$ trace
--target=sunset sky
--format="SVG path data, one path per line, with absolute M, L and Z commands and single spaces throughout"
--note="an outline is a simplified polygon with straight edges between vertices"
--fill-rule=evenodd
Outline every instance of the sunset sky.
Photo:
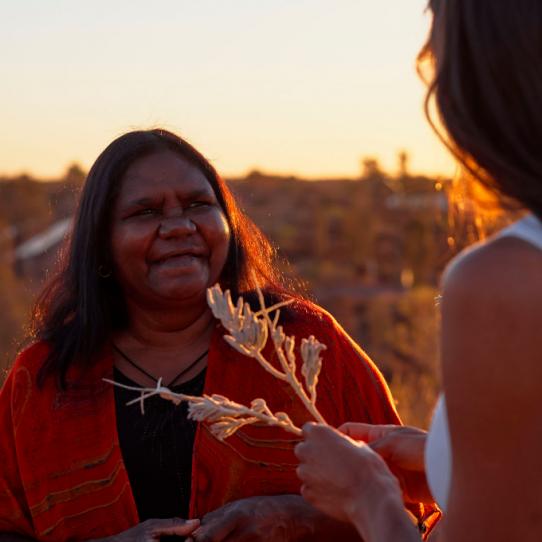
M 414 60 L 428 30 L 429 17 L 424 14 L 424 0 L 129 0 L 0 0 L 0 42 L 2 75 L 0 89 L 0 174 L 27 172 L 50 179 L 63 173 L 69 163 L 78 162 L 87 169 L 110 140 L 129 129 L 162 126 L 181 133 L 207 155 L 223 175 L 241 175 L 252 169 L 310 177 L 357 176 L 361 156 L 376 155 L 388 170 L 396 170 L 396 153 L 404 148 L 412 154 L 412 171 L 452 175 L 455 168 L 426 123 L 422 110 L 424 89 L 415 72 Z

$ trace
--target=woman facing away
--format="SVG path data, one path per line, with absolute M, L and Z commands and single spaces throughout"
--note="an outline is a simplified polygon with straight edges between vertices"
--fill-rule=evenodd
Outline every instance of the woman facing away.
M 304 440 L 295 450 L 301 462 L 298 473 L 303 483 L 302 493 L 308 501 L 334 517 L 353 522 L 366 542 L 407 541 L 420 540 L 404 514 L 403 501 L 437 499 L 445 512 L 438 541 L 542 541 L 542 256 L 542 3 L 538 0 L 433 0 L 433 24 L 429 42 L 420 56 L 434 60 L 434 77 L 427 99 L 434 97 L 449 147 L 468 170 L 503 199 L 516 201 L 529 213 L 522 220 L 454 259 L 443 277 L 441 349 L 444 396 L 439 401 L 429 435 L 417 429 L 353 424 L 342 426 L 343 434 L 322 426 L 307 425 Z
M 300 497 L 293 450 L 296 440 L 276 428 L 244 427 L 223 443 L 214 438 L 205 424 L 196 424 L 187 418 L 186 404 L 178 407 L 156 396 L 146 400 L 144 416 L 137 406 L 125 405 L 134 395 L 104 382 L 104 377 L 134 386 L 154 387 L 159 376 L 172 390 L 192 395 L 219 393 L 245 405 L 258 396 L 266 399 L 272 411 L 286 411 L 298 426 L 309 420 L 309 414 L 287 386 L 224 342 L 225 331 L 214 318 L 206 302 L 206 289 L 216 283 L 249 300 L 254 297 L 256 282 L 262 287 L 268 304 L 289 298 L 295 301 L 283 309 L 281 321 L 287 334 L 302 338 L 313 334 L 326 342 L 317 408 L 335 427 L 349 420 L 385 424 L 400 423 L 388 390 L 376 367 L 326 312 L 291 291 L 280 276 L 268 241 L 243 213 L 210 163 L 186 141 L 162 129 L 127 133 L 110 144 L 93 165 L 85 184 L 63 266 L 38 303 L 35 318 L 37 341 L 19 355 L 0 393 L 0 540 L 154 540 L 167 535 L 189 535 L 199 542 L 328 540 L 335 535 L 346 541 L 359 539 L 355 529 L 316 510 Z M 417 506 L 419 522 L 432 513 Z M 271 359 L 272 344 L 263 354 Z

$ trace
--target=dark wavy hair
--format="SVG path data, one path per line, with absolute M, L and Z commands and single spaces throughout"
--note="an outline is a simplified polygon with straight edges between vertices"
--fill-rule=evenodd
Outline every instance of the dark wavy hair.
M 542 219 L 542 3 L 538 0 L 430 0 L 429 7 L 433 13 L 433 22 L 429 37 L 418 58 L 418 68 L 421 74 L 426 60 L 432 67 L 432 76 L 426 100 L 426 114 L 435 131 L 466 169 L 481 183 L 500 196 L 503 203 L 512 200 L 518 202 Z M 431 117 L 431 105 L 433 101 L 446 134 L 440 133 Z
M 170 150 L 193 164 L 201 170 L 212 187 L 231 229 L 231 238 L 227 260 L 220 278 L 221 287 L 229 288 L 234 296 L 254 292 L 256 284 L 276 296 L 287 295 L 302 298 L 299 285 L 293 281 L 286 280 L 279 270 L 274 249 L 259 229 L 241 210 L 227 185 L 207 159 L 183 138 L 163 129 L 128 132 L 114 140 L 100 155 L 90 170 L 81 195 L 69 243 L 61 258 L 59 270 L 42 292 L 34 308 L 31 329 L 34 339 L 47 341 L 52 347 L 38 375 L 38 381 L 41 386 L 49 375 L 56 376 L 61 387 L 66 387 L 66 371 L 73 364 L 89 365 L 110 339 L 112 332 L 125 326 L 128 320 L 122 292 L 113 275 L 106 279 L 100 277 L 100 270 L 113 267 L 110 243 L 111 213 L 125 171 L 135 160 L 159 151 Z

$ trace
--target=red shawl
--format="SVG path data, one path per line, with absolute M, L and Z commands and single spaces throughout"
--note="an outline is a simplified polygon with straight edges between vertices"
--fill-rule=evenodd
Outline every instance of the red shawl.
M 68 372 L 68 385 L 66 391 L 60 391 L 51 377 L 42 389 L 36 387 L 36 374 L 48 351 L 47 344 L 37 343 L 19 354 L 0 393 L 0 532 L 15 532 L 40 540 L 86 540 L 110 536 L 138 524 L 138 516 L 119 446 L 116 424 L 114 390 L 103 378 L 112 376 L 113 356 L 108 348 L 89 370 L 73 368 Z M 276 428 L 245 427 L 224 442 L 216 441 L 204 424 L 199 424 L 194 445 L 190 517 L 200 517 L 228 502 L 249 496 L 299 493 L 300 485 L 295 473 L 296 461 L 292 451 L 296 438 Z M 380 373 L 364 352 L 355 345 L 330 315 L 315 307 L 306 305 L 297 320 L 284 326 L 287 333 L 300 339 L 312 334 L 327 345 L 318 390 L 318 407 L 328 422 L 336 426 L 348 420 L 376 423 L 400 423 L 389 392 Z M 256 361 L 238 354 L 222 339 L 223 329 L 218 324 L 211 342 L 204 393 L 218 393 L 245 404 L 257 397 L 264 397 L 273 411 L 286 411 L 299 426 L 309 419 L 306 410 L 288 386 L 270 376 Z

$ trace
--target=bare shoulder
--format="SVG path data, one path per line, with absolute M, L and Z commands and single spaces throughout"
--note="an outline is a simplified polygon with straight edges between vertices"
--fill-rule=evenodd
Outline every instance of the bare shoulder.
M 542 498 L 542 470 L 539 463 L 542 450 L 542 360 L 540 356 L 542 311 L 542 251 L 521 240 L 513 238 L 497 238 L 464 253 L 448 267 L 443 282 L 442 315 L 442 354 L 443 376 L 454 458 L 449 516 L 450 534 L 454 525 L 492 539 L 533 539 L 523 536 L 521 520 L 533 512 Z M 542 534 L 542 523 L 536 527 L 536 533 Z
M 468 367 L 469 371 L 487 371 L 486 363 L 490 364 L 495 374 L 495 363 L 501 360 L 505 364 L 513 363 L 534 364 L 533 370 L 542 368 L 535 351 L 540 339 L 540 323 L 542 319 L 542 251 L 521 240 L 513 238 L 498 238 L 490 242 L 478 245 L 462 254 L 447 268 L 443 281 L 442 313 L 443 325 L 443 354 L 454 351 L 463 360 L 477 359 L 476 364 Z M 444 372 L 461 370 L 461 361 L 456 357 L 443 355 Z M 466 351 L 456 352 L 458 348 Z
M 443 279 L 443 290 L 459 294 L 466 293 L 472 295 L 519 293 L 529 291 L 538 290 L 538 294 L 542 296 L 542 290 L 539 286 L 542 269 L 542 251 L 523 240 L 511 237 L 503 237 L 484 243 L 478 244 L 471 248 L 466 250 L 453 260 L 446 270 Z

